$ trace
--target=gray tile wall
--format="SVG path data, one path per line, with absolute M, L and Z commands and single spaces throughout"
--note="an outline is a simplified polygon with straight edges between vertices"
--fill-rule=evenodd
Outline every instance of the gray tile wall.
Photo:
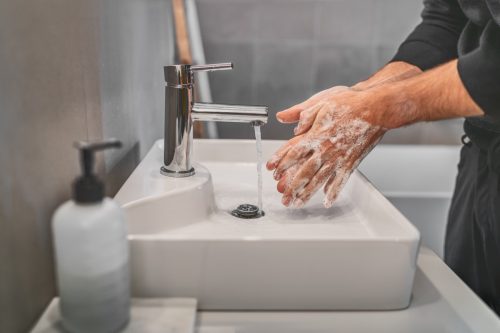
M 26 332 L 56 292 L 54 280 L 50 220 L 53 210 L 70 195 L 69 184 L 78 171 L 77 155 L 71 145 L 74 140 L 115 136 L 123 140 L 126 147 L 99 160 L 98 168 L 107 181 L 110 195 L 117 189 L 155 139 L 162 136 L 163 112 L 163 87 L 162 66 L 172 62 L 172 38 L 168 2 L 159 0 L 48 1 L 0 0 L 0 116 L 0 189 L 0 332 Z M 409 31 L 417 20 L 420 0 L 198 0 L 201 24 L 208 62 L 233 60 L 237 68 L 232 72 L 210 74 L 214 98 L 218 102 L 268 104 L 274 112 L 306 98 L 314 92 L 334 84 L 350 84 L 367 76 L 391 56 L 397 44 Z M 399 142 L 423 141 L 433 135 L 445 142 L 457 129 L 457 123 L 443 123 L 392 133 L 388 139 Z M 220 127 L 222 137 L 251 137 L 254 133 L 246 126 L 231 126 Z M 264 130 L 265 138 L 287 138 L 291 128 L 272 122 Z
M 236 64 L 233 72 L 210 74 L 213 97 L 215 102 L 260 104 L 270 106 L 272 115 L 269 124 L 263 128 L 263 137 L 269 139 L 286 139 L 292 135 L 291 128 L 277 123 L 273 117 L 276 112 L 303 100 L 316 92 L 335 85 L 351 85 L 367 77 L 390 60 L 399 45 L 420 20 L 422 0 L 197 0 L 199 15 L 207 62 L 232 61 Z M 383 142 L 398 143 L 458 143 L 460 131 L 460 120 L 435 124 L 421 125 L 388 133 Z M 222 138 L 253 138 L 253 131 L 244 125 L 228 124 L 218 124 L 219 133 Z
M 106 172 L 109 176 L 108 187 L 110 194 L 114 194 L 155 140 L 163 137 L 165 89 L 163 66 L 173 63 L 174 55 L 174 35 L 170 14 L 170 2 L 161 0 L 100 0 L 100 67 L 99 76 L 101 121 L 103 137 L 120 137 L 126 148 L 115 154 L 106 154 Z
M 164 92 L 162 65 L 172 62 L 171 32 L 168 2 L 156 0 L 57 1 L 0 0 L 0 169 L 2 173 L 0 177 L 0 333 L 27 332 L 49 301 L 56 293 L 53 266 L 50 219 L 55 208 L 70 196 L 70 184 L 79 168 L 76 151 L 72 147 L 73 140 L 92 140 L 113 136 L 122 139 L 127 146 L 120 151 L 107 154 L 104 164 L 101 158 L 98 168 L 107 181 L 110 194 L 120 185 L 155 139 L 162 136 Z

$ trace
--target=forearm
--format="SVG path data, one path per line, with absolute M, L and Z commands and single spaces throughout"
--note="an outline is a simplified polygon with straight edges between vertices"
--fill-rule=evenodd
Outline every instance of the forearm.
M 392 82 L 420 74 L 422 71 L 417 67 L 404 62 L 392 62 L 385 66 L 366 80 L 360 82 L 349 88 L 345 86 L 337 86 L 320 92 L 312 96 L 307 100 L 275 114 L 278 120 L 283 123 L 293 123 L 298 121 L 303 111 L 307 110 L 315 106 L 319 102 L 339 92 L 344 90 L 361 91 L 369 89 L 377 85 L 385 83 Z M 301 129 L 306 131 L 306 128 Z
M 378 85 L 397 81 L 407 79 L 423 72 L 417 67 L 411 64 L 401 61 L 395 61 L 397 62 L 392 62 L 386 65 L 366 80 L 362 81 L 351 87 L 354 90 L 360 91 L 369 89 Z
M 446 64 L 412 77 L 402 80 L 379 85 L 365 92 L 369 96 L 367 100 L 378 106 L 370 117 L 373 121 L 388 129 L 396 128 L 423 121 L 430 121 L 462 117 L 480 116 L 485 114 L 472 99 L 465 88 L 459 76 L 457 68 L 457 60 L 452 60 Z

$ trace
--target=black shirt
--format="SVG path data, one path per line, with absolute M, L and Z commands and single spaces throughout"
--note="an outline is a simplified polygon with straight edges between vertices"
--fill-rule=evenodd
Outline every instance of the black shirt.
M 424 9 L 422 13 L 422 21 L 401 45 L 392 61 L 404 61 L 426 70 L 458 57 L 458 71 L 463 83 L 470 95 L 486 114 L 485 117 L 468 118 L 468 121 L 477 126 L 500 132 L 500 0 L 424 0 Z

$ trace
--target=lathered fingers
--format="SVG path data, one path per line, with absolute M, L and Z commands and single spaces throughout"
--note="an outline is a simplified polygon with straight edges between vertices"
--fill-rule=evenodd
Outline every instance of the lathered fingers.
M 288 169 L 284 174 L 279 180 L 277 184 L 277 188 L 278 192 L 283 193 L 293 180 L 295 176 L 297 171 L 300 167 L 305 161 L 305 159 L 304 159 L 298 163 L 293 167 Z
M 300 118 L 298 123 L 295 129 L 294 130 L 294 134 L 297 135 L 302 134 L 309 130 L 313 124 L 316 117 L 319 111 L 325 103 L 318 103 L 309 108 L 305 110 L 300 114 Z
M 314 176 L 302 190 L 297 193 L 293 199 L 293 206 L 297 208 L 302 208 L 311 198 L 323 185 L 328 178 L 330 176 L 335 173 L 336 161 L 330 161 L 322 165 L 322 166 Z
M 273 170 L 277 167 L 281 160 L 295 144 L 301 140 L 302 136 L 296 136 L 288 141 L 278 149 L 268 161 L 265 167 L 269 170 Z
M 303 163 L 300 166 L 297 170 L 293 180 L 284 191 L 284 197 L 290 197 L 293 202 L 303 190 L 316 175 L 322 167 L 324 163 L 330 162 L 337 152 L 334 148 L 330 141 L 324 141 L 318 151 L 314 153 Z
M 283 157 L 280 161 L 276 168 L 275 173 L 275 179 L 280 179 L 286 170 L 287 170 L 295 165 L 304 158 L 311 154 L 316 146 L 310 142 L 307 138 L 303 138 L 301 141 L 296 144 L 290 149 L 288 151 Z

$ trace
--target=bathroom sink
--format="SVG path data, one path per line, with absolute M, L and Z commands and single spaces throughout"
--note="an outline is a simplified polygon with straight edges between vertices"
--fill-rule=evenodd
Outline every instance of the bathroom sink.
M 304 209 L 292 209 L 283 207 L 270 172 L 264 171 L 263 197 L 265 216 L 257 219 L 239 219 L 229 213 L 240 204 L 257 202 L 256 150 L 254 141 L 223 140 L 195 140 L 194 147 L 195 175 L 187 178 L 170 178 L 161 175 L 159 171 L 163 161 L 163 142 L 157 141 L 117 194 L 116 199 L 124 208 L 127 215 L 131 257 L 132 293 L 138 297 L 197 297 L 200 310 L 380 310 L 406 308 L 410 301 L 420 236 L 418 232 L 369 182 L 360 172 L 354 173 L 334 206 L 326 210 L 321 204 L 321 194 L 315 195 Z M 264 161 L 283 143 L 278 141 L 263 141 Z

